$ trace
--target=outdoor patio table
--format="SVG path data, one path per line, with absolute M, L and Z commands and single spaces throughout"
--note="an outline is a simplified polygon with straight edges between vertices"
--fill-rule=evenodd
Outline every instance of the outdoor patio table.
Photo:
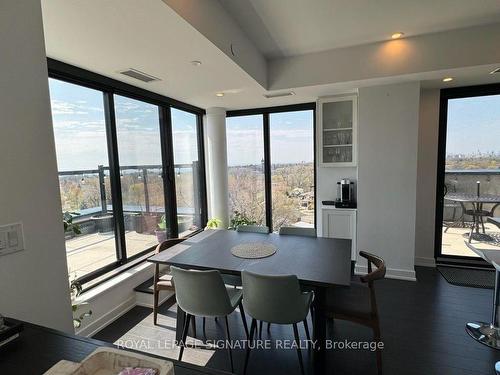
M 227 274 L 240 275 L 243 270 L 264 274 L 276 275 L 295 274 L 302 285 L 315 288 L 314 338 L 318 344 L 313 354 L 315 373 L 324 374 L 326 334 L 326 318 L 324 312 L 325 297 L 327 288 L 334 286 L 350 286 L 351 274 L 351 244 L 349 240 L 286 235 L 250 233 L 227 230 L 207 230 L 175 246 L 168 250 L 149 258 L 150 262 L 200 270 L 215 269 Z M 255 259 L 245 259 L 231 255 L 231 248 L 239 243 L 264 242 L 273 244 L 278 249 L 275 254 L 265 258 Z M 185 314 L 178 307 L 177 316 L 177 338 L 179 342 Z
M 483 210 L 483 204 L 494 204 L 490 212 L 490 216 L 493 216 L 495 210 L 498 205 L 500 205 L 500 195 L 483 194 L 477 195 L 478 194 L 462 193 L 453 193 L 445 195 L 444 199 L 446 200 L 460 203 L 462 207 L 462 212 L 461 217 L 455 221 L 461 221 L 466 211 L 465 207 L 465 203 L 470 203 L 473 207 L 473 211 L 479 212 Z M 479 221 L 474 216 L 474 221 L 469 238 L 469 243 L 475 228 L 477 234 L 479 234 Z
M 479 256 L 492 265 L 495 269 L 495 283 L 492 314 L 491 322 L 470 322 L 466 324 L 466 330 L 469 335 L 479 342 L 496 349 L 500 349 L 500 246 L 495 246 L 494 244 L 483 242 L 472 244 L 465 241 L 466 245 Z

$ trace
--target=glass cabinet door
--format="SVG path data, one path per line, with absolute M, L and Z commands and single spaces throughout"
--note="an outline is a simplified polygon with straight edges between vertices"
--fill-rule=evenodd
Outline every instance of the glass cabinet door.
M 354 162 L 355 130 L 355 108 L 353 98 L 349 98 L 326 100 L 320 102 L 320 119 L 322 146 L 322 164 L 339 164 L 352 165 Z

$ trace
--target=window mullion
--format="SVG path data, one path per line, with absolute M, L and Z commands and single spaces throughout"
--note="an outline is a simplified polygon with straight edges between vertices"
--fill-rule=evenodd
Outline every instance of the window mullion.
M 173 149 L 172 132 L 171 107 L 160 107 L 160 131 L 162 155 L 163 175 L 164 184 L 165 204 L 166 218 L 167 224 L 170 229 L 169 237 L 174 238 L 178 238 L 177 205 L 175 183 L 174 160 Z
M 114 102 L 114 98 L 112 92 L 104 92 L 104 105 L 106 132 L 107 138 L 108 154 L 110 169 L 110 179 L 112 207 L 113 208 L 116 249 L 117 258 L 120 263 L 125 263 L 127 259 L 125 235 L 125 229 L 123 213 L 120 173 L 117 136 L 116 131 L 116 122 Z
M 266 218 L 266 224 L 269 228 L 270 232 L 274 231 L 273 230 L 272 219 L 272 201 L 271 178 L 271 164 L 270 141 L 269 114 L 270 113 L 263 113 L 263 125 L 264 147 L 264 166 L 265 188 L 265 204 L 266 210 L 265 214 Z

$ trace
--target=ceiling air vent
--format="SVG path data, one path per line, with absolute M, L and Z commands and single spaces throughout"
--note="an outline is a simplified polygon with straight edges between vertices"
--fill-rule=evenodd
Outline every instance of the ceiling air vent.
M 490 72 L 490 74 L 500 73 L 500 68 L 498 68 Z
M 263 96 L 269 99 L 271 98 L 275 98 L 282 97 L 291 96 L 295 95 L 295 92 L 291 91 L 287 92 L 283 92 L 270 94 L 264 94 Z
M 131 68 L 128 69 L 123 71 L 120 71 L 119 73 L 127 76 L 141 81 L 147 83 L 155 81 L 160 81 L 160 79 L 151 75 L 145 73 L 135 69 Z

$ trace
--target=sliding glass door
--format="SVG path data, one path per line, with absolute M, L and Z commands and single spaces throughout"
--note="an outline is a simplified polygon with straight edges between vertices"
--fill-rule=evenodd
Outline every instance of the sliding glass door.
M 441 109 L 440 140 L 439 191 L 437 213 L 438 218 L 437 227 L 436 255 L 441 259 L 470 260 L 478 259 L 477 255 L 469 249 L 469 244 L 482 243 L 499 243 L 498 228 L 490 218 L 500 215 L 500 209 L 496 209 L 500 203 L 500 86 L 482 86 L 484 87 L 442 90 Z

